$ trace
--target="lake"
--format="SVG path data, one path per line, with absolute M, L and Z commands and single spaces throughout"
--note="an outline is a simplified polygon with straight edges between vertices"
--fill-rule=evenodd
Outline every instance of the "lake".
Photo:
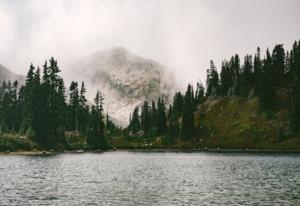
M 169 152 L 163 153 L 127 152 L 120 152 L 65 154 L 37 156 L 0 155 L 0 205 L 115 205 L 225 205 L 300 205 L 300 154 L 257 154 L 223 153 L 173 153 Z

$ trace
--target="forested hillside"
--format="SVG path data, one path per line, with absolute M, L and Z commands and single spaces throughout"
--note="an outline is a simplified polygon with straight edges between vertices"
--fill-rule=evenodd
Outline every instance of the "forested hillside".
M 39 67 L 35 67 L 31 64 L 26 77 L 26 83 L 19 88 L 17 82 L 4 81 L 0 88 L 0 135 L 0 149 L 4 150 L 9 149 L 31 149 L 35 147 L 41 148 L 68 149 L 71 145 L 68 139 L 72 142 L 74 138 L 70 138 L 70 136 L 84 136 L 84 148 L 90 148 L 94 149 L 103 148 L 107 148 L 108 146 L 104 137 L 104 125 L 103 98 L 98 90 L 94 99 L 94 105 L 90 108 L 86 105 L 87 101 L 85 97 L 86 90 L 83 81 L 79 87 L 78 82 L 72 82 L 69 88 L 70 94 L 67 103 L 65 92 L 65 86 L 62 78 L 59 74 L 60 70 L 56 61 L 52 57 L 49 62 L 45 62 L 42 71 Z M 107 125 L 111 124 L 107 116 Z
M 190 83 L 185 93 L 177 92 L 171 105 L 167 106 L 161 98 L 156 102 L 149 103 L 145 102 L 142 108 L 137 108 L 133 111 L 126 134 L 128 141 L 135 141 L 137 145 L 152 145 L 156 147 L 167 145 L 175 147 L 206 147 L 274 149 L 300 149 L 299 133 L 300 125 L 300 42 L 295 41 L 291 51 L 285 51 L 283 45 L 276 45 L 270 53 L 269 49 L 262 55 L 259 46 L 254 56 L 248 54 L 242 59 L 236 54 L 228 60 L 224 60 L 219 71 L 211 60 L 210 67 L 207 71 L 206 90 L 202 84 L 198 82 L 195 89 Z M 122 142 L 123 146 L 126 147 L 126 143 Z M 144 142 L 140 143 L 141 137 Z
M 19 86 L 18 82 L 3 81 L 0 90 L 0 150 L 13 150 L 24 149 L 28 150 L 36 148 L 65 150 L 80 149 L 137 148 L 202 148 L 253 149 L 300 149 L 300 41 L 294 43 L 291 51 L 285 51 L 282 45 L 276 45 L 270 53 L 269 49 L 262 55 L 259 47 L 254 56 L 248 54 L 241 60 L 237 53 L 228 60 L 224 60 L 219 72 L 212 60 L 207 71 L 206 89 L 200 81 L 194 86 L 189 84 L 185 92 L 176 92 L 172 103 L 168 104 L 163 96 L 152 102 L 145 101 L 142 107 L 136 107 L 130 116 L 130 122 L 127 128 L 119 128 L 115 126 L 103 109 L 104 99 L 101 93 L 97 90 L 92 107 L 87 105 L 85 84 L 73 81 L 69 87 L 69 98 L 66 97 L 64 81 L 60 74 L 60 69 L 56 60 L 52 58 L 44 64 L 42 69 L 31 64 L 27 73 L 25 85 Z

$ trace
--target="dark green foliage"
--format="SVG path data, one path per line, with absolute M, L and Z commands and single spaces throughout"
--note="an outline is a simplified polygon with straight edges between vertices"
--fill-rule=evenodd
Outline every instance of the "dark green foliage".
M 232 68 L 231 68 L 229 63 L 227 61 L 223 61 L 222 64 L 220 75 L 220 94 L 224 96 L 229 95 L 230 93 L 230 88 L 231 90 L 233 86 L 233 82 L 234 74 Z
M 242 71 L 241 72 L 240 61 L 238 54 L 234 56 L 232 56 L 229 62 L 225 60 L 222 62 L 221 73 L 220 71 L 219 90 L 219 95 L 225 96 L 229 95 L 231 96 L 235 95 L 239 95 L 243 92 L 242 89 L 242 79 L 243 75 L 241 75 Z
M 86 90 L 84 83 L 83 81 L 81 84 L 81 86 L 79 100 L 79 106 L 78 121 L 78 125 L 80 132 L 84 133 L 88 130 L 89 118 L 89 108 L 86 104 L 87 102 L 87 100 L 85 96 Z M 112 122 L 111 121 L 111 126 L 114 126 Z
M 150 114 L 150 125 L 151 129 L 155 132 L 154 133 L 156 132 L 156 128 L 157 114 L 156 104 L 155 101 L 152 101 L 151 109 Z
M 278 45 L 276 45 L 273 50 L 271 60 L 272 58 L 272 65 L 274 85 L 276 89 L 278 89 L 285 85 L 286 81 L 285 80 L 286 71 L 285 66 L 285 60 L 286 62 L 285 56 L 285 52 L 282 44 Z
M 181 138 L 184 140 L 189 140 L 193 137 L 194 127 L 194 107 L 193 102 L 194 102 L 193 98 L 192 87 L 189 83 L 187 90 L 185 94 L 184 100 L 182 117 L 182 121 Z
M 172 141 L 180 135 L 180 129 L 179 118 L 181 117 L 183 108 L 184 99 L 183 95 L 179 92 L 176 92 L 173 99 L 173 105 L 170 105 L 170 108 L 168 112 L 168 118 L 169 122 L 168 127 L 168 133 L 167 135 L 172 138 Z M 199 101 L 201 97 L 200 91 L 199 92 Z M 197 95 L 197 92 L 196 93 Z
M 235 56 L 231 58 L 230 64 L 232 68 L 233 75 L 233 79 L 232 94 L 236 95 L 240 95 L 240 87 L 242 82 L 241 81 L 241 77 L 240 79 L 241 72 L 240 59 L 238 55 L 236 54 Z
M 134 110 L 134 111 L 131 117 L 130 118 L 130 122 L 128 128 L 128 129 L 134 133 L 140 130 L 141 128 L 141 124 L 139 116 L 139 110 L 137 106 Z
M 254 84 L 253 71 L 252 56 L 250 55 L 246 55 L 245 57 L 244 64 L 242 70 L 242 72 L 240 76 L 240 96 L 244 97 L 248 97 L 250 92 L 252 89 Z
M 156 123 L 157 131 L 157 135 L 161 135 L 165 134 L 165 133 L 167 129 L 166 121 L 167 123 L 166 112 L 165 103 L 162 97 L 158 99 L 157 108 L 157 118 Z
M 46 145 L 51 147 L 58 143 L 64 143 L 64 134 L 60 131 L 64 130 L 66 104 L 65 103 L 65 92 L 63 79 L 59 76 L 60 70 L 58 67 L 57 62 L 53 57 L 49 61 L 49 67 L 46 62 L 43 69 L 42 83 L 40 80 L 38 73 L 36 73 L 35 77 L 33 93 L 33 106 L 38 108 L 34 114 L 34 118 L 33 122 L 37 122 L 31 125 L 35 133 L 35 137 L 37 141 L 41 144 Z
M 95 105 L 92 106 L 91 118 L 91 122 L 90 127 L 88 134 L 87 142 L 90 147 L 94 149 L 104 149 L 108 148 L 108 144 L 105 137 L 104 136 L 104 129 L 103 110 L 103 101 L 104 99 L 99 91 L 97 91 L 96 96 L 94 100 Z
M 210 96 L 237 96 L 239 100 L 256 97 L 259 101 L 261 111 L 275 120 L 278 116 L 280 101 L 288 102 L 284 105 L 284 111 L 289 111 L 290 124 L 294 131 L 300 131 L 300 42 L 295 42 L 291 51 L 286 53 L 282 45 L 275 45 L 271 55 L 268 49 L 265 57 L 261 58 L 259 46 L 253 60 L 251 55 L 246 55 L 241 66 L 239 55 L 233 55 L 229 61 L 223 60 L 219 75 L 214 63 L 210 61 L 210 68 L 207 72 L 207 82 L 206 95 L 203 85 L 198 81 L 195 93 L 193 86 L 189 84 L 184 96 L 181 92 L 176 92 L 172 103 L 163 98 L 159 98 L 157 102 L 152 101 L 151 105 L 145 100 L 140 112 L 137 106 L 130 118 L 130 123 L 124 132 L 129 135 L 138 134 L 134 137 L 141 137 L 146 142 L 161 140 L 163 144 L 171 144 L 180 139 L 186 141 L 194 139 L 195 131 L 199 130 L 202 126 L 194 128 L 194 112 L 198 113 L 201 108 L 201 104 Z M 70 96 L 68 104 L 66 103 L 64 82 L 60 75 L 60 70 L 55 59 L 51 58 L 43 67 L 42 76 L 40 69 L 30 65 L 26 78 L 26 84 L 20 87 L 19 82 L 2 82 L 0 88 L 0 134 L 13 133 L 19 132 L 44 147 L 51 148 L 66 144 L 65 139 L 65 131 L 71 132 L 76 136 L 82 135 L 87 136 L 87 143 L 92 149 L 108 148 L 107 135 L 118 133 L 118 129 L 106 114 L 106 124 L 104 124 L 103 105 L 103 98 L 98 91 L 90 112 L 85 95 L 86 91 L 84 83 L 79 87 L 78 83 L 73 81 L 70 86 Z
M 103 108 L 103 99 L 98 91 L 95 101 L 95 105 L 90 114 L 85 96 L 86 90 L 83 81 L 79 92 L 77 82 L 72 82 L 70 88 L 70 99 L 69 104 L 66 104 L 64 81 L 59 75 L 60 71 L 57 64 L 57 61 L 52 58 L 48 62 L 46 61 L 43 67 L 43 73 L 41 77 L 40 68 L 35 68 L 31 63 L 26 79 L 26 84 L 19 89 L 18 82 L 3 82 L 0 88 L 0 133 L 15 133 L 19 132 L 37 143 L 44 148 L 56 148 L 60 145 L 65 145 L 65 133 L 66 129 L 78 132 L 87 133 L 89 130 L 89 137 L 92 137 L 92 141 L 89 142 L 93 148 L 103 148 L 108 146 L 104 137 Z M 111 121 L 108 121 L 110 130 L 118 130 Z
M 260 103 L 262 112 L 263 111 L 272 111 L 275 109 L 276 103 L 276 94 L 274 78 L 272 67 L 272 62 L 269 50 L 267 50 L 266 57 L 263 61 L 263 64 L 261 77 L 259 83 L 258 96 Z
M 208 96 L 237 96 L 239 100 L 245 99 L 258 98 L 261 110 L 266 116 L 275 120 L 279 106 L 280 98 L 285 98 L 284 95 L 289 95 L 289 107 L 283 109 L 288 109 L 291 125 L 294 130 L 300 130 L 300 42 L 295 42 L 291 51 L 286 54 L 282 45 L 276 45 L 271 55 L 268 49 L 265 56 L 262 60 L 259 46 L 253 59 L 251 55 L 246 55 L 242 66 L 240 62 L 240 58 L 237 54 L 231 57 L 230 61 L 223 60 L 220 75 L 219 74 L 212 60 L 210 63 L 210 69 L 207 70 L 206 91 L 206 95 L 202 83 L 198 82 L 195 94 L 194 93 L 193 86 L 189 84 L 185 96 L 178 92 L 175 93 L 172 104 L 169 104 L 167 116 L 165 110 L 165 104 L 160 97 L 157 104 L 153 101 L 151 107 L 147 103 L 142 107 L 141 122 L 138 113 L 138 108 L 136 108 L 131 118 L 128 130 L 134 132 L 141 130 L 149 137 L 161 136 L 164 144 L 172 143 L 180 136 L 182 140 L 191 140 L 194 135 L 194 130 L 198 131 L 203 125 L 198 128 L 194 128 L 194 112 L 199 110 L 202 103 L 206 100 Z M 150 120 L 148 127 L 148 115 Z
M 18 87 L 18 83 L 16 80 L 13 84 L 9 81 L 7 82 L 2 82 L 2 84 L 0 88 L 0 117 L 1 131 L 4 132 L 13 131 L 11 132 L 16 132 L 20 129 L 21 121 L 20 117 L 22 114 L 21 115 L 20 105 L 18 101 L 17 94 Z
M 86 133 L 88 129 L 89 112 L 89 108 L 86 104 L 87 100 L 85 96 L 86 91 L 85 87 L 84 82 L 81 83 L 81 87 L 79 91 L 79 86 L 77 82 L 72 81 L 69 89 L 70 93 L 70 95 L 68 107 L 68 115 L 66 125 L 68 130 L 73 131 L 81 132 L 82 133 Z
M 197 82 L 197 86 L 195 96 L 195 105 L 197 105 L 203 102 L 204 101 L 205 89 L 201 82 Z
M 173 99 L 173 107 L 172 111 L 173 109 L 172 115 L 173 113 L 174 118 L 178 118 L 182 115 L 183 103 L 184 99 L 183 95 L 179 92 L 176 92 Z
M 72 81 L 69 89 L 70 93 L 69 106 L 69 119 L 68 123 L 69 125 L 69 129 L 72 130 L 78 131 L 79 127 L 79 94 L 78 83 L 73 81 Z
M 150 126 L 150 111 L 149 111 L 150 109 L 147 101 L 145 101 L 142 107 L 141 116 L 141 126 L 146 136 L 149 132 Z
M 262 79 L 261 80 L 262 76 L 262 63 L 260 55 L 260 49 L 258 46 L 257 51 L 256 55 L 255 53 L 253 68 L 254 67 L 253 73 L 253 77 L 254 85 L 253 84 L 254 91 L 254 95 L 257 95 L 260 89 L 259 86 L 260 88 L 260 83 Z
M 207 75 L 206 86 L 207 84 L 206 96 L 216 95 L 218 94 L 219 82 L 219 77 L 218 72 L 212 60 L 210 63 L 210 69 L 207 70 Z
M 299 131 L 300 129 L 300 40 L 297 44 L 297 42 L 294 43 L 293 48 L 290 54 L 289 65 L 289 77 L 290 81 L 289 85 L 290 97 L 290 119 L 292 127 L 294 130 Z

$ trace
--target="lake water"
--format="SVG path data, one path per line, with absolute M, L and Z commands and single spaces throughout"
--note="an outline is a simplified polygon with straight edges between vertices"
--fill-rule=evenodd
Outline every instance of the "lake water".
M 0 156 L 0 205 L 98 205 L 222 205 L 300 205 L 300 155 L 247 154 L 195 153 L 153 153 L 131 152 L 108 152 L 99 154 L 86 153 L 82 154 L 63 154 L 44 156 L 24 156 L 4 155 Z

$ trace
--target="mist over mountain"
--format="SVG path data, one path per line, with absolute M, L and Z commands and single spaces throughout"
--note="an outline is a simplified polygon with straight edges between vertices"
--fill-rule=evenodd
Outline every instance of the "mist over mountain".
M 70 76 L 69 79 L 85 82 L 88 94 L 87 95 L 89 100 L 93 99 L 98 88 L 103 95 L 104 95 L 105 109 L 113 119 L 117 120 L 122 125 L 126 125 L 128 122 L 130 113 L 136 106 L 140 106 L 145 100 L 149 101 L 156 100 L 160 97 L 163 97 L 167 103 L 177 88 L 177 86 L 171 73 L 169 73 L 164 66 L 157 62 L 137 55 L 122 47 L 114 47 L 107 49 L 98 51 L 89 55 L 83 57 L 66 67 L 67 72 Z
M 11 81 L 12 82 L 16 80 L 19 82 L 19 85 L 25 83 L 25 76 L 11 72 L 11 71 L 2 65 L 0 63 L 0 82 L 5 81 L 3 80 L 7 81 Z
M 167 103 L 168 103 L 174 91 L 178 88 L 172 75 L 164 66 L 157 62 L 137 55 L 122 47 L 115 47 L 98 51 L 75 60 L 74 62 L 65 67 L 61 68 L 69 80 L 79 81 L 84 81 L 87 89 L 87 98 L 91 103 L 98 89 L 103 94 L 105 106 L 104 105 L 105 112 L 108 112 L 114 122 L 123 126 L 128 123 L 130 114 L 136 106 L 140 106 L 145 101 L 157 100 L 159 97 L 163 97 Z M 18 80 L 19 84 L 25 84 L 25 76 L 14 73 L 0 64 L 0 81 L 8 80 L 13 81 Z M 68 96 L 69 83 L 67 81 L 66 86 L 66 95 Z

